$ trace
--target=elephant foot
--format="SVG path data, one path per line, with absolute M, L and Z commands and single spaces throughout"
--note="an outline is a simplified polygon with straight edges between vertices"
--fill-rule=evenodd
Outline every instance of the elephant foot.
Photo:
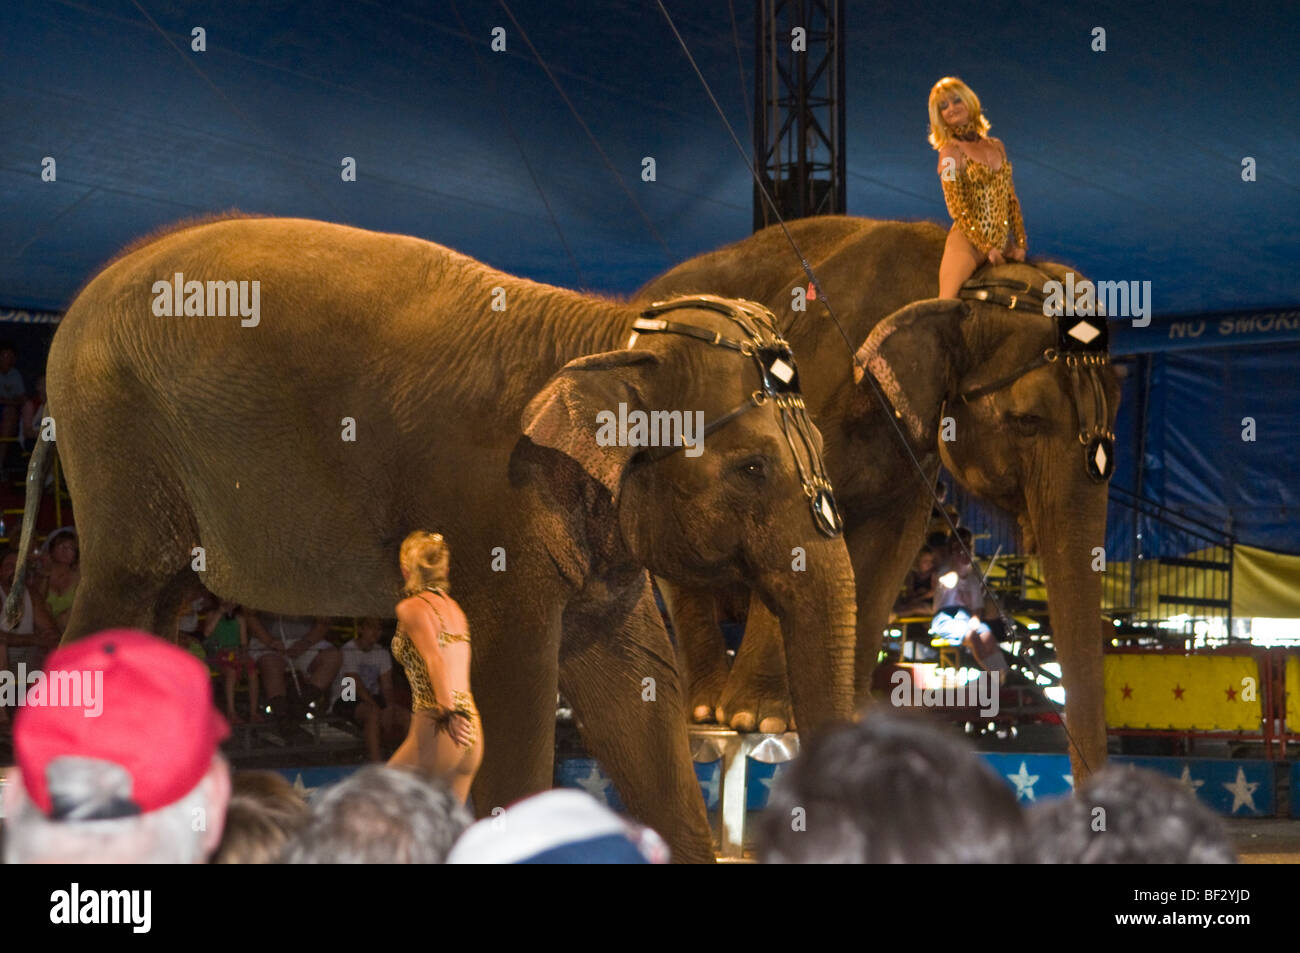
M 725 671 L 711 673 L 708 677 L 702 677 L 693 681 L 690 687 L 688 696 L 690 700 L 689 708 L 691 721 L 697 724 L 706 724 L 714 722 L 726 680 Z
M 783 681 L 752 680 L 743 684 L 733 684 L 733 680 L 728 682 L 726 692 L 716 711 L 717 721 L 741 732 L 781 733 L 796 729 L 789 699 Z

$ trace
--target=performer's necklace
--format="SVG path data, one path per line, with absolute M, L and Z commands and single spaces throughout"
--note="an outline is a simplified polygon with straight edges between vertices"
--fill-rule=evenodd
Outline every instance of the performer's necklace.
M 972 120 L 959 126 L 955 126 L 951 127 L 953 135 L 956 139 L 967 142 L 979 140 L 980 136 L 978 128 L 975 122 Z

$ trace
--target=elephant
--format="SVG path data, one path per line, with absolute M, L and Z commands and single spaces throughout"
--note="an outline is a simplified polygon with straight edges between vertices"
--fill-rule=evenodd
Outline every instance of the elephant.
M 1060 279 L 1066 266 L 1041 262 L 984 267 L 963 288 L 964 300 L 934 298 L 946 231 L 933 223 L 885 221 L 846 216 L 824 216 L 789 222 L 790 235 L 824 292 L 818 298 L 780 225 L 682 263 L 641 288 L 632 301 L 705 291 L 725 295 L 741 288 L 784 319 L 786 336 L 807 370 L 807 405 L 825 440 L 827 468 L 841 507 L 857 585 L 856 698 L 865 702 L 892 603 L 923 539 L 940 459 L 966 488 L 1016 514 L 1028 549 L 1037 548 L 1048 588 L 1055 641 L 1065 684 L 1073 775 L 1080 780 L 1106 760 L 1106 739 L 1102 697 L 1101 578 L 1092 568 L 1095 547 L 1103 545 L 1108 487 L 1085 472 L 1067 362 L 1049 363 L 969 402 L 958 396 L 1013 373 L 1057 343 L 1056 322 L 1026 300 L 979 300 L 976 285 L 1042 286 L 1046 274 Z M 672 611 L 692 716 L 699 722 L 714 716 L 741 730 L 783 731 L 791 722 L 777 644 L 761 607 L 729 673 L 707 588 L 662 586 Z M 850 370 L 858 347 L 889 398 L 905 440 L 901 440 L 867 378 L 856 384 Z M 1106 428 L 1112 432 L 1120 385 L 1110 365 L 1097 362 L 1097 386 L 1105 392 Z M 952 417 L 956 440 L 939 440 L 941 416 Z M 794 310 L 795 302 L 811 294 L 805 313 Z
M 756 403 L 685 448 L 657 450 L 599 440 L 600 413 L 679 408 L 714 422 L 754 393 L 755 364 L 739 352 L 684 335 L 648 334 L 627 345 L 639 308 L 507 275 L 432 242 L 309 220 L 239 216 L 183 224 L 127 249 L 82 289 L 57 330 L 48 359 L 48 408 L 81 536 L 81 579 L 65 641 L 111 626 L 139 627 L 174 639 L 181 600 L 198 579 L 219 597 L 272 613 L 392 617 L 399 592 L 398 545 L 415 528 L 440 531 L 451 547 L 451 588 L 474 627 L 473 682 L 486 738 L 486 757 L 472 793 L 479 815 L 552 785 L 557 688 L 572 703 L 588 749 L 608 772 L 631 814 L 662 833 L 678 861 L 712 861 L 711 836 L 692 760 L 671 642 L 654 601 L 649 572 L 687 584 L 747 585 L 781 618 L 798 718 L 814 725 L 851 716 L 856 596 L 843 535 L 816 526 L 775 406 Z M 710 340 L 737 336 L 737 313 L 757 315 L 753 306 L 715 299 L 680 303 L 670 317 Z M 51 443 L 42 443 L 32 459 L 21 552 L 28 553 Z M 792 570 L 791 551 L 806 552 L 807 569 Z M 22 564 L 6 612 L 21 597 Z

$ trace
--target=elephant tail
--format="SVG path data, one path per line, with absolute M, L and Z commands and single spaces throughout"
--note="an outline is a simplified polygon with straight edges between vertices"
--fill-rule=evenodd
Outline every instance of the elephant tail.
M 46 477 L 50 473 L 55 457 L 55 441 L 38 438 L 29 463 L 26 481 L 26 494 L 22 529 L 13 584 L 4 603 L 4 621 L 7 627 L 12 629 L 18 625 L 23 615 L 23 599 L 33 537 Z

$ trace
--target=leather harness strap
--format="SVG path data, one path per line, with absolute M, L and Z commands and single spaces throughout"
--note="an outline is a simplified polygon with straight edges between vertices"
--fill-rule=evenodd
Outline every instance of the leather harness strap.
M 1073 318 L 1058 314 L 1053 316 L 1057 324 L 1058 347 L 1050 347 L 1014 371 L 987 384 L 962 391 L 959 395 L 963 403 L 968 404 L 1010 386 L 1025 375 L 1039 368 L 1064 361 L 1079 425 L 1078 440 L 1084 445 L 1085 465 L 1090 478 L 1097 482 L 1105 482 L 1113 472 L 1114 458 L 1113 449 L 1114 433 L 1109 428 L 1109 411 L 1104 382 L 1100 376 L 1101 368 L 1109 363 L 1103 316 L 1101 331 L 1084 329 L 1100 338 L 1079 337 L 1075 332 L 1081 325 Z M 965 283 L 958 295 L 964 300 L 987 302 L 1013 310 L 1034 310 L 1047 315 L 1044 292 L 1025 281 L 1002 278 L 989 278 Z M 1046 281 L 1057 280 L 1040 268 L 1030 266 Z
M 628 346 L 633 348 L 640 334 L 676 334 L 735 351 L 754 360 L 761 386 L 747 400 L 705 425 L 702 437 L 711 434 L 753 408 L 772 403 L 784 440 L 790 449 L 803 491 L 809 500 L 815 526 L 823 535 L 834 538 L 842 534 L 843 524 L 800 390 L 798 372 L 789 344 L 780 335 L 774 314 L 758 303 L 698 294 L 652 303 L 635 322 Z M 660 317 L 664 312 L 682 309 L 706 309 L 722 314 L 745 331 L 746 340 L 735 340 L 714 331 Z M 643 458 L 651 462 L 664 459 L 683 448 L 679 445 L 643 452 Z

